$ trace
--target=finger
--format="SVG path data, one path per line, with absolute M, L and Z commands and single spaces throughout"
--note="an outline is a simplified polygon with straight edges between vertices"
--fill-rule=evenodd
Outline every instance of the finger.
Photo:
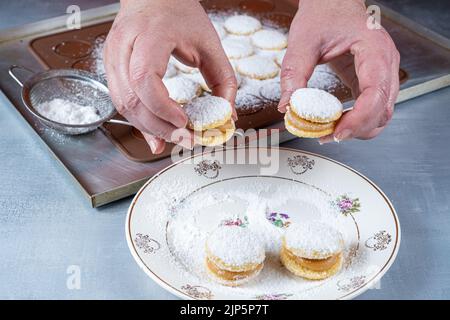
M 351 89 L 352 95 L 354 98 L 358 97 L 360 93 L 359 90 L 358 78 L 357 78 L 355 69 L 354 58 L 350 53 L 346 53 L 330 61 L 330 65 L 339 78 L 344 84 L 346 86 Z
M 138 100 L 129 86 L 128 72 L 129 60 L 131 56 L 133 43 L 135 38 L 128 34 L 121 32 L 115 22 L 112 28 L 105 44 L 104 51 L 105 68 L 108 81 L 108 85 L 113 102 L 118 112 L 122 115 L 126 117 L 126 113 L 138 105 Z
M 386 127 L 387 126 L 382 126 L 384 127 L 379 127 L 374 129 L 368 133 L 368 134 L 363 137 L 360 137 L 360 139 L 366 140 L 371 139 L 379 135 Z
M 358 137 L 358 139 L 365 140 L 371 139 L 379 135 L 386 127 L 387 126 L 382 126 L 384 127 L 379 127 L 374 129 L 366 134 L 366 135 Z M 319 140 L 319 144 L 323 145 L 331 142 L 335 142 L 339 143 L 340 141 L 335 138 L 334 134 L 331 134 L 320 138 Z
M 209 33 L 210 40 L 203 42 L 203 46 L 199 47 L 199 59 L 200 63 L 199 68 L 208 86 L 212 91 L 212 95 L 223 97 L 231 103 L 233 111 L 233 119 L 237 121 L 237 114 L 234 105 L 237 89 L 237 83 L 234 71 L 220 43 L 220 42 L 218 37 L 211 24 L 211 29 Z
M 124 65 L 120 62 L 127 61 L 127 60 L 131 54 L 131 49 L 134 39 L 130 37 L 130 39 L 118 31 L 118 23 L 114 22 L 110 32 L 107 37 L 103 51 L 103 57 L 109 92 L 115 108 L 121 115 L 125 110 L 125 104 L 122 100 L 122 87 L 120 84 L 122 78 L 120 75 L 121 69 L 118 68 Z M 117 36 L 115 32 L 119 33 Z M 119 42 L 121 45 L 117 46 Z M 125 66 L 128 66 L 127 62 Z
M 153 154 L 159 154 L 163 152 L 165 148 L 165 141 L 148 133 L 142 132 L 143 135 L 146 141 L 149 145 Z
M 135 109 L 136 113 L 129 115 L 133 120 L 133 122 L 137 128 L 146 133 L 154 136 L 165 141 L 170 142 L 180 145 L 186 148 L 191 149 L 193 144 L 193 135 L 191 131 L 185 128 L 178 128 L 156 116 L 145 107 L 141 104 Z M 142 130 L 139 128 L 143 128 Z M 151 128 L 150 130 L 147 128 Z
M 138 37 L 133 45 L 133 49 L 130 60 L 130 71 L 129 75 L 131 87 L 137 95 L 140 101 L 155 115 L 179 128 L 185 127 L 187 123 L 187 117 L 179 104 L 169 98 L 169 94 L 162 81 L 168 62 L 170 56 L 174 46 L 168 41 L 160 41 L 151 34 L 145 34 Z M 148 54 L 148 48 L 153 48 L 152 54 Z
M 345 140 L 357 137 L 363 138 L 367 136 L 373 129 L 385 126 L 391 117 L 393 110 L 391 106 L 392 95 L 391 91 L 393 86 L 391 81 L 396 81 L 392 71 L 392 63 L 394 63 L 391 50 L 386 50 L 385 46 L 375 46 L 368 40 L 357 42 L 351 49 L 355 57 L 355 68 L 358 78 L 360 94 L 356 101 L 352 110 L 344 115 L 337 125 L 334 136 L 339 141 Z
M 305 31 L 301 30 L 296 31 L 292 30 L 289 35 L 289 45 L 281 67 L 281 96 L 278 108 L 279 112 L 285 112 L 291 96 L 296 89 L 306 87 L 309 80 L 319 59 L 319 40 L 313 42 L 308 36 L 308 40 L 306 37 Z

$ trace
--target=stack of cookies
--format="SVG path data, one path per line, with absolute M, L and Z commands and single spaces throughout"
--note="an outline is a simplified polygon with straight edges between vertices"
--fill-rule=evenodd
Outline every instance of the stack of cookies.
M 297 90 L 292 94 L 288 108 L 285 117 L 285 128 L 291 133 L 299 137 L 312 138 L 319 138 L 333 133 L 337 121 L 341 116 L 343 112 L 343 105 L 336 97 L 323 90 L 312 88 L 303 88 Z

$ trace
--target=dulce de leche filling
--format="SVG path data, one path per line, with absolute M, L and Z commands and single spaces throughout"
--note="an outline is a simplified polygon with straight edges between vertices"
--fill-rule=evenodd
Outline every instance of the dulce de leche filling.
M 339 260 L 341 253 L 336 254 L 324 259 L 310 259 L 299 257 L 293 254 L 290 250 L 283 248 L 289 259 L 293 261 L 298 265 L 302 267 L 306 268 L 310 270 L 319 272 L 326 271 L 332 268 Z
M 326 123 L 318 123 L 307 120 L 302 118 L 295 114 L 292 110 L 288 110 L 286 114 L 287 119 L 296 127 L 301 130 L 310 131 L 322 131 L 332 129 L 334 128 L 335 123 L 334 121 Z
M 230 130 L 234 131 L 235 128 L 233 124 L 231 119 L 221 126 L 215 128 L 202 131 L 201 133 L 203 137 L 213 137 L 222 136 L 227 133 L 228 130 Z
M 258 265 L 254 268 L 250 270 L 235 272 L 219 268 L 216 264 L 209 259 L 207 257 L 206 262 L 207 268 L 215 275 L 220 278 L 229 281 L 233 281 L 241 279 L 244 279 L 252 275 L 256 272 L 261 269 L 263 265 L 261 264 Z

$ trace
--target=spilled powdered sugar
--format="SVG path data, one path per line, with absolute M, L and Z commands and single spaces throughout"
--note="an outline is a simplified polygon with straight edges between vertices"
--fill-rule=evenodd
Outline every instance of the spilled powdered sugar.
M 94 46 L 92 53 L 92 56 L 94 60 L 94 67 L 93 65 L 94 70 L 91 70 L 94 72 L 98 75 L 104 78 L 106 78 L 106 72 L 103 60 L 103 51 L 106 38 L 106 36 L 101 36 L 95 39 Z
M 358 256 L 352 257 L 352 250 L 357 240 L 352 222 L 344 217 L 332 203 L 334 196 L 310 186 L 286 181 L 274 185 L 272 181 L 263 179 L 242 179 L 239 185 L 223 183 L 211 190 L 204 190 L 197 192 L 180 202 L 170 200 L 166 208 L 152 206 L 152 210 L 164 210 L 168 213 L 167 238 L 170 250 L 169 259 L 180 269 L 186 282 L 191 283 L 203 284 L 215 292 L 232 290 L 234 295 L 255 296 L 267 293 L 292 293 L 299 297 L 308 298 L 309 290 L 317 290 L 329 280 L 317 281 L 310 281 L 294 276 L 281 265 L 279 258 L 282 237 L 291 223 L 299 224 L 305 221 L 320 221 L 332 226 L 342 233 L 345 246 L 344 255 L 346 272 L 357 272 L 364 265 L 364 255 L 360 252 Z M 205 245 L 210 234 L 220 226 L 231 226 L 244 228 L 253 234 L 265 248 L 266 252 L 265 266 L 257 278 L 239 287 L 233 288 L 224 287 L 209 279 L 205 266 Z M 161 200 L 165 191 L 161 190 L 154 198 Z M 182 188 L 174 189 L 183 194 Z

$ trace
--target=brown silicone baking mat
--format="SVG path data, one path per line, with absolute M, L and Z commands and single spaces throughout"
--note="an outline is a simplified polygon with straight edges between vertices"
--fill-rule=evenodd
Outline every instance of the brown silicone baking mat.
M 80 30 L 74 30 L 37 38 L 30 43 L 30 48 L 40 62 L 48 68 L 54 69 L 63 68 L 78 68 L 97 73 L 97 57 L 100 53 L 96 50 L 96 43 L 103 43 L 111 27 L 112 22 L 107 22 L 87 27 Z M 202 2 L 205 9 L 211 12 L 219 12 L 223 11 L 232 12 L 240 11 L 256 16 L 264 23 L 277 26 L 281 28 L 288 29 L 295 11 L 295 5 L 285 1 L 251 0 L 211 0 Z M 173 144 L 168 144 L 164 152 L 158 155 L 153 154 L 140 133 L 136 129 L 114 124 L 106 124 L 101 128 L 105 134 L 111 141 L 125 156 L 131 160 L 140 162 L 153 161 L 169 156 Z M 257 129 L 266 127 L 282 120 L 284 116 L 276 111 L 276 102 L 266 100 L 261 102 L 258 106 L 254 106 L 254 112 L 240 113 L 238 109 L 239 119 L 236 124 L 237 128 L 245 130 L 250 128 Z M 343 102 L 352 100 L 351 91 L 342 84 L 338 84 L 329 91 Z M 406 73 L 402 69 L 400 73 L 402 83 L 406 80 Z
M 36 71 L 48 68 L 64 68 L 73 67 L 91 70 L 96 68 L 93 64 L 93 43 L 104 40 L 119 5 L 112 5 L 86 11 L 83 15 L 83 29 L 67 31 L 65 26 L 66 17 L 59 17 L 12 29 L 0 34 L 0 88 L 23 118 L 27 121 L 53 154 L 80 186 L 94 207 L 102 205 L 135 193 L 147 179 L 171 163 L 171 158 L 154 159 L 151 155 L 139 132 L 122 126 L 105 126 L 100 130 L 78 137 L 63 136 L 45 127 L 28 113 L 21 102 L 20 89 L 9 77 L 7 71 L 10 65 L 15 64 L 23 65 Z M 402 83 L 399 100 L 402 101 L 450 84 L 450 42 L 407 19 L 382 7 L 382 24 L 391 34 L 402 56 L 401 66 L 408 74 L 407 82 Z M 201 1 L 207 9 L 249 11 L 267 21 L 288 27 L 295 10 L 294 0 L 253 0 L 219 1 Z M 260 112 L 241 117 L 238 124 L 241 128 L 252 127 L 258 128 L 267 126 L 283 129 L 283 123 L 278 121 L 283 117 L 275 109 L 275 103 L 270 103 Z M 282 132 L 282 138 L 289 137 Z M 346 96 L 339 96 L 344 101 Z

